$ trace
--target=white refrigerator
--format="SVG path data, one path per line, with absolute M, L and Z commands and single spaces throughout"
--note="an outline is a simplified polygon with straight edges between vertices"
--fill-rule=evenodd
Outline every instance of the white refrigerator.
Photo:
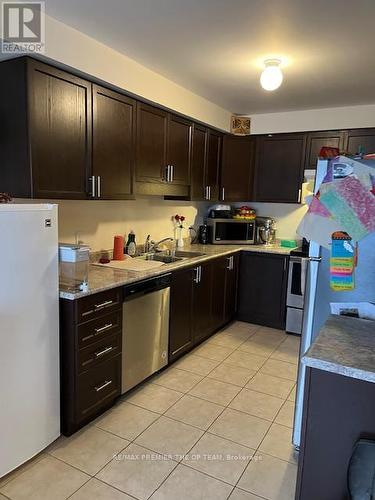
M 8 473 L 34 456 L 46 447 L 60 435 L 59 328 L 58 263 L 57 205 L 48 204 L 0 204 L 0 477 Z
M 358 266 L 355 271 L 355 289 L 351 291 L 333 291 L 330 287 L 330 251 L 322 247 L 315 241 L 310 241 L 309 250 L 309 261 L 306 290 L 303 328 L 301 337 L 300 358 L 306 352 L 330 314 L 330 302 L 375 302 L 375 234 L 373 233 L 358 242 Z M 299 361 L 294 421 L 293 443 L 296 448 L 300 447 L 302 420 L 305 377 L 305 367 Z M 328 160 L 318 160 L 314 191 L 317 192 L 327 172 Z M 375 161 L 369 161 L 364 162 L 369 166 L 373 168 L 375 177 Z

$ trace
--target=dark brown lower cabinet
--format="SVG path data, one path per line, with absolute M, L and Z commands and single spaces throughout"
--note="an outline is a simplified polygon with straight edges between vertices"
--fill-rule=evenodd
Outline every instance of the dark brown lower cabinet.
M 121 360 L 122 338 L 122 292 L 121 287 L 72 301 L 62 299 L 60 305 L 60 355 L 61 377 L 61 432 L 68 436 L 72 434 L 112 406 L 115 400 L 121 394 Z
M 169 362 L 173 361 L 220 328 L 234 317 L 236 310 L 236 297 L 239 254 L 234 254 L 230 256 L 213 259 L 196 267 L 182 270 L 172 273 L 170 316 L 169 357 Z
M 355 443 L 360 439 L 375 439 L 375 384 L 316 369 L 307 368 L 306 375 L 303 419 L 297 483 L 296 500 L 345 500 L 352 498 L 349 493 L 347 485 L 347 475 L 348 467 Z
M 193 347 L 192 311 L 193 303 L 193 282 L 194 270 L 191 268 L 172 273 L 171 284 L 170 313 L 169 359 L 173 360 Z
M 239 320 L 262 325 L 274 328 L 285 329 L 286 297 L 288 256 L 275 254 L 264 253 L 242 252 L 240 263 L 238 295 L 238 311 L 237 316 Z

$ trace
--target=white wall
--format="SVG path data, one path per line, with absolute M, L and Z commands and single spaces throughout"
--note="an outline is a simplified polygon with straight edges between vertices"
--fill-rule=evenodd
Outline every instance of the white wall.
M 45 56 L 66 65 L 70 66 L 104 81 L 155 102 L 224 130 L 228 130 L 230 125 L 230 112 L 190 91 L 155 72 L 143 66 L 135 61 L 88 36 L 46 15 L 46 51 Z
M 251 115 L 251 133 L 256 134 L 275 133 L 320 130 L 358 128 L 375 127 L 375 104 L 319 109 L 284 112 L 277 113 L 257 114 Z
M 192 225 L 197 226 L 202 223 L 202 217 L 206 215 L 207 203 L 179 202 L 167 201 L 159 197 L 141 198 L 134 201 L 58 201 L 59 209 L 59 242 L 75 242 L 76 233 L 79 232 L 79 239 L 90 245 L 93 251 L 106 250 L 113 247 L 113 236 L 118 234 L 122 235 L 128 234 L 132 229 L 135 233 L 137 243 L 143 243 L 148 233 L 155 240 L 174 236 L 172 217 L 177 214 L 186 216 L 186 226 Z M 188 231 L 184 231 L 184 235 L 188 237 Z

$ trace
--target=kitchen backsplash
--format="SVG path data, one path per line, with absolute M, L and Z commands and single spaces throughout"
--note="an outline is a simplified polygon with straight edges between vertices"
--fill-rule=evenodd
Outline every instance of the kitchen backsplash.
M 113 245 L 113 235 L 118 234 L 128 234 L 131 229 L 136 233 L 137 244 L 142 244 L 149 233 L 154 240 L 174 235 L 172 220 L 173 215 L 177 214 L 186 216 L 186 227 L 192 225 L 196 227 L 200 225 L 207 214 L 208 208 L 214 203 L 199 202 L 167 201 L 159 197 L 140 197 L 135 201 L 92 201 L 54 200 L 50 202 L 59 204 L 59 241 L 68 243 L 76 241 L 76 233 L 79 239 L 90 246 L 93 252 L 111 249 Z M 306 205 L 244 202 L 231 204 L 236 207 L 246 204 L 254 208 L 260 216 L 272 216 L 277 222 L 277 238 L 296 238 L 296 229 L 307 208 Z M 14 201 L 24 203 L 30 203 L 30 200 L 19 200 Z M 35 203 L 43 203 L 47 200 L 34 200 Z M 188 236 L 187 229 L 184 237 Z

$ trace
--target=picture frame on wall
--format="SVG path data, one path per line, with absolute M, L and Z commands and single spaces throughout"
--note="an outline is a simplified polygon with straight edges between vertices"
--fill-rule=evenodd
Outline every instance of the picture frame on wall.
M 247 117 L 232 115 L 231 120 L 231 130 L 232 134 L 242 136 L 250 135 L 251 125 L 251 118 Z

